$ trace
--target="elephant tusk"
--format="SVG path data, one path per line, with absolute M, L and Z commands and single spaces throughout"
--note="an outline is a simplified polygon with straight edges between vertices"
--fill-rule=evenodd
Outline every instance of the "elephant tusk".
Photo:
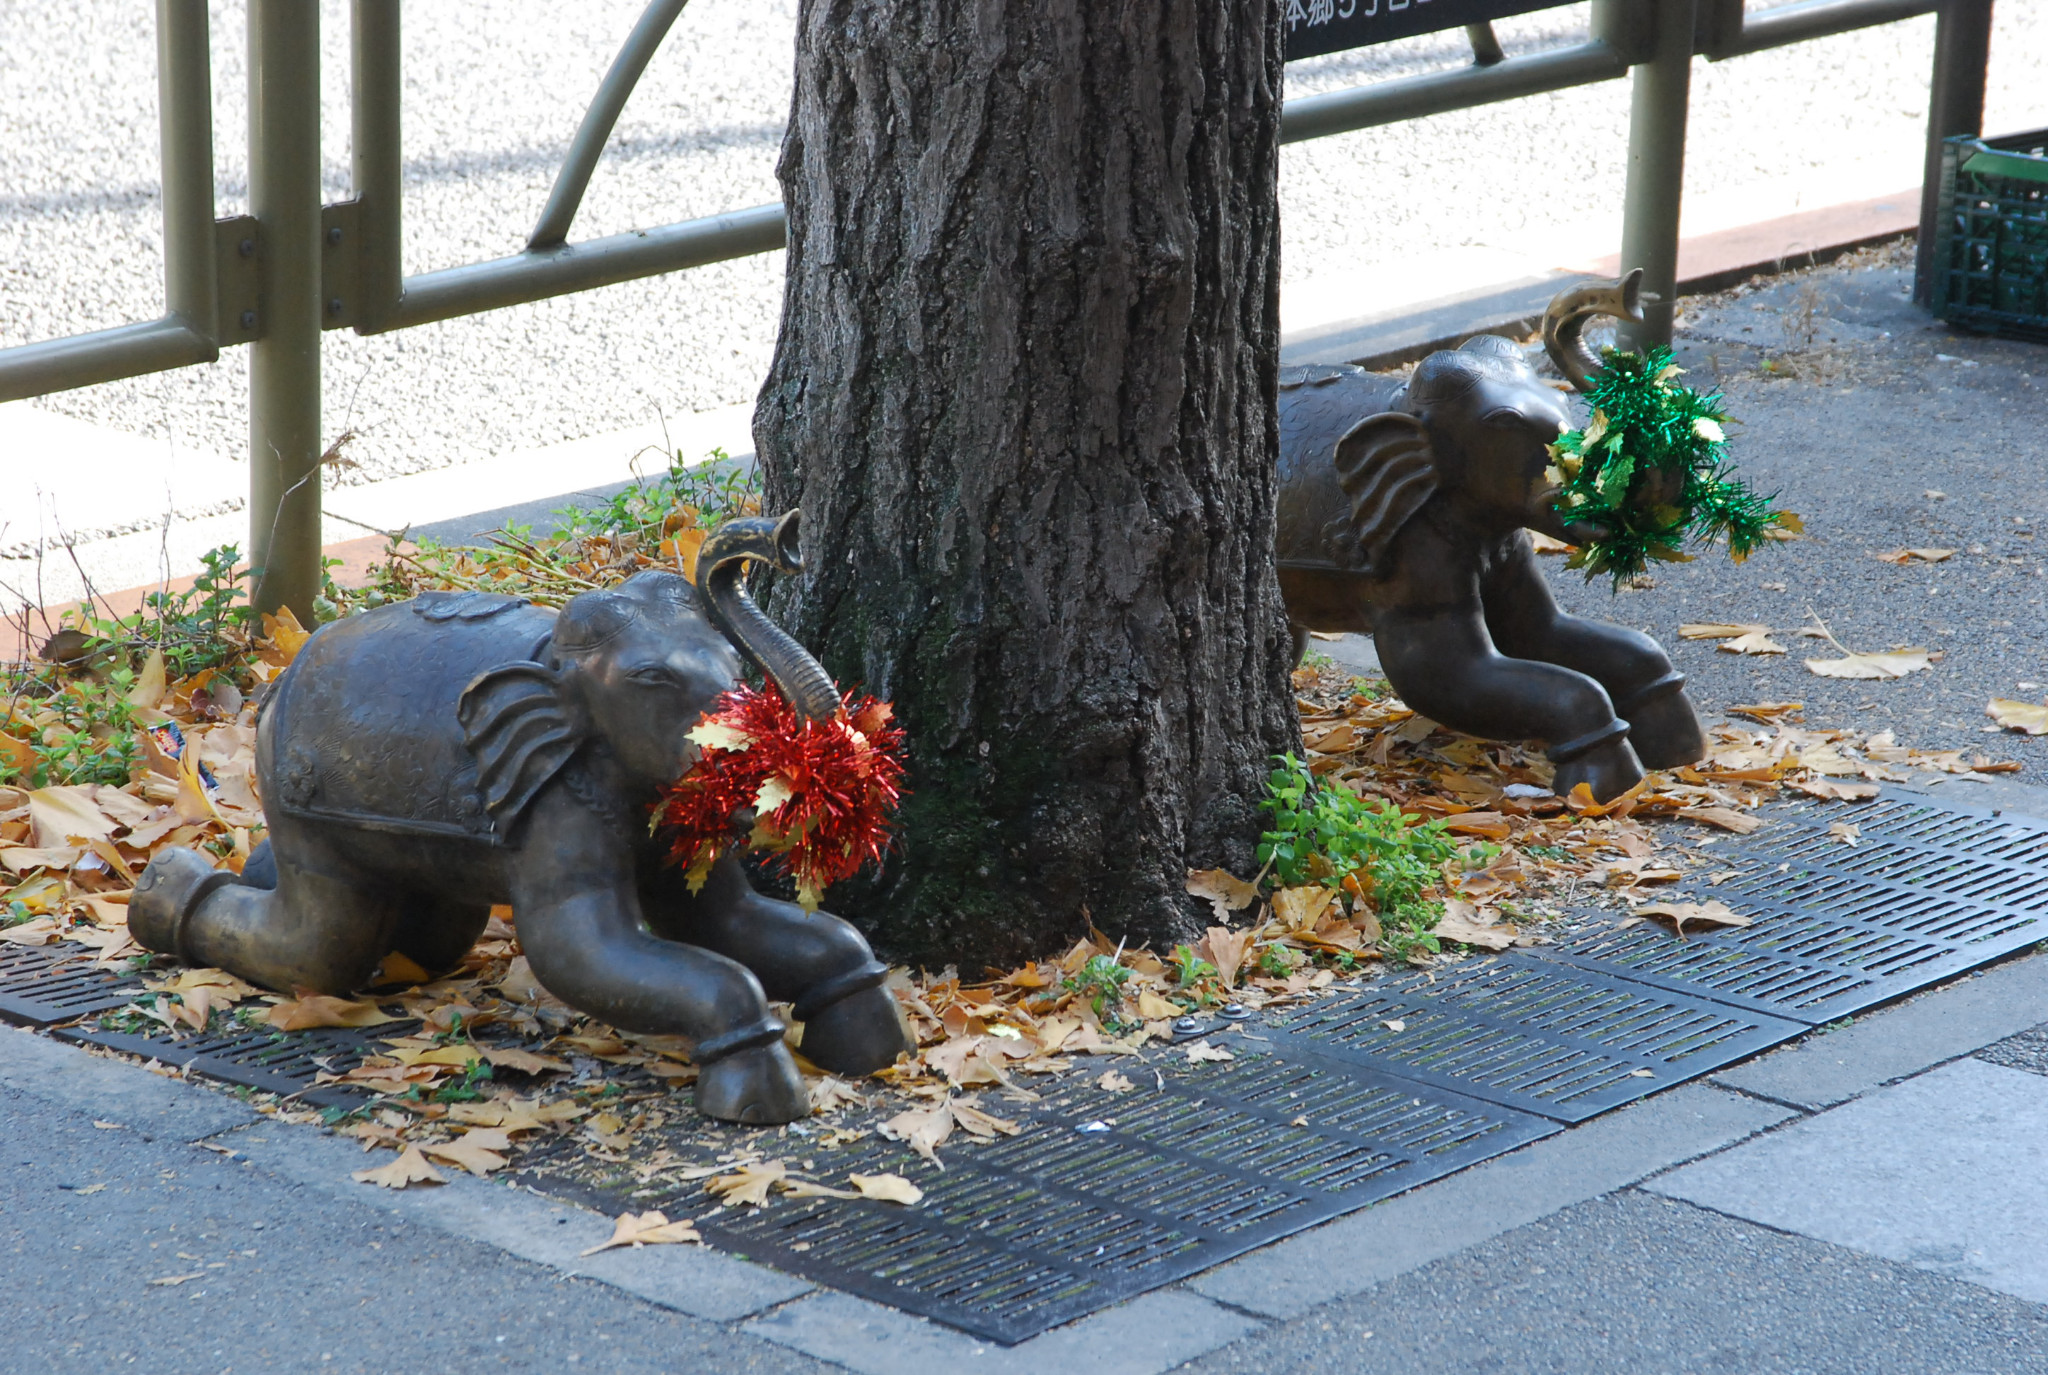
M 750 662 L 773 680 L 791 706 L 805 719 L 830 719 L 842 706 L 838 689 L 821 664 L 780 627 L 768 619 L 746 593 L 742 583 L 747 559 L 765 562 L 786 574 L 801 572 L 803 567 L 798 549 L 799 511 L 792 509 L 777 521 L 759 517 L 734 518 L 719 526 L 700 546 L 696 568 L 697 582 L 706 603 L 707 617 Z
M 1642 268 L 1636 268 L 1614 283 L 1584 284 L 1557 294 L 1545 309 L 1542 332 L 1545 349 L 1552 362 L 1580 393 L 1586 391 L 1602 365 L 1582 340 L 1583 328 L 1597 314 L 1641 324 L 1644 320 L 1642 305 L 1646 298 L 1641 290 Z

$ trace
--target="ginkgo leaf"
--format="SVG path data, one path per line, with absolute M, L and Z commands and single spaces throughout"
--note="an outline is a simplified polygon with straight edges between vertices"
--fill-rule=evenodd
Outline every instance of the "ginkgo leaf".
M 550 1072 L 568 1072 L 573 1066 L 566 1060 L 513 1047 L 477 1046 L 477 1051 L 495 1068 L 504 1068 L 530 1074 Z
M 917 1186 L 901 1176 L 891 1173 L 879 1173 L 873 1175 L 851 1174 L 849 1179 L 864 1198 L 910 1206 L 917 1204 L 925 1193 Z
M 1255 902 L 1259 893 L 1255 884 L 1235 877 L 1223 869 L 1189 871 L 1185 890 L 1192 896 L 1208 900 L 1213 905 L 1215 918 L 1219 923 L 1227 921 L 1230 913 L 1241 910 Z
M 1727 807 L 1712 805 L 1680 808 L 1679 818 L 1703 822 L 1739 834 L 1751 833 L 1763 825 L 1762 818 Z
M 352 1000 L 318 994 L 303 988 L 292 998 L 278 1001 L 266 1015 L 266 1021 L 278 1030 L 291 1031 L 325 1027 L 360 1028 L 392 1022 L 400 1019 L 384 1014 L 373 1000 Z
M 1876 557 L 1883 561 L 1901 565 L 1913 562 L 1938 563 L 1952 558 L 1956 551 L 1952 549 L 1940 548 L 1906 548 L 1877 554 Z
M 743 751 L 753 743 L 752 737 L 734 727 L 713 721 L 705 721 L 686 733 L 686 738 L 706 749 L 714 749 L 726 751 Z
M 671 1221 L 659 1210 L 651 1210 L 642 1214 L 624 1213 L 617 1218 L 613 1235 L 603 1243 L 580 1252 L 581 1256 L 589 1256 L 616 1247 L 701 1242 L 702 1238 L 690 1220 Z
M 1174 1018 L 1182 1014 L 1181 1008 L 1149 990 L 1140 990 L 1137 1001 L 1137 1010 L 1140 1018 L 1149 1021 Z
M 982 1139 L 993 1139 L 997 1134 L 1013 1136 L 1019 1134 L 1022 1129 L 1018 1123 L 989 1114 L 965 1102 L 957 1102 L 952 1105 L 954 1120 L 959 1127 Z
M 1683 936 L 1687 925 L 1731 927 L 1743 927 L 1751 924 L 1751 919 L 1735 912 L 1724 903 L 1716 899 L 1701 903 L 1680 902 L 1647 904 L 1634 909 L 1634 917 L 1657 919 L 1669 922 L 1678 935 Z
M 1987 705 L 1986 714 L 2003 727 L 2033 735 L 2048 734 L 2048 704 L 2033 704 L 2011 699 L 1994 699 Z
M 451 1142 L 430 1144 L 422 1148 L 425 1154 L 437 1160 L 463 1168 L 473 1175 L 483 1176 L 494 1170 L 504 1168 L 509 1162 L 508 1157 L 488 1148 L 466 1136 Z
M 417 1146 L 407 1146 L 397 1159 L 382 1167 L 353 1172 L 351 1176 L 356 1181 L 393 1189 L 403 1189 L 416 1184 L 445 1184 L 445 1177 L 435 1170 Z
M 1876 797 L 1880 791 L 1879 784 L 1859 782 L 1845 783 L 1823 777 L 1819 778 L 1794 781 L 1791 786 L 1798 791 L 1813 797 L 1831 800 L 1861 801 Z
M 1716 646 L 1717 652 L 1756 656 L 1763 655 L 1781 655 L 1788 652 L 1784 646 L 1771 639 L 1767 632 L 1758 631 L 1725 640 Z
M 1679 631 L 1681 638 L 1690 640 L 1713 639 L 1730 639 L 1754 635 L 1767 635 L 1770 629 L 1768 625 L 1752 623 L 1687 623 L 1680 626 Z
M 1882 653 L 1868 654 L 1850 653 L 1839 659 L 1823 660 L 1811 659 L 1805 660 L 1806 668 L 1817 675 L 1835 678 L 1889 680 L 1931 668 L 1930 651 L 1918 647 Z
M 837 1189 L 811 1181 L 790 1180 L 782 1182 L 782 1191 L 786 1196 L 797 1199 L 812 1198 L 828 1198 L 842 1200 L 857 1200 L 864 1196 L 857 1191 Z
M 1487 921 L 1479 909 L 1469 902 L 1452 899 L 1446 901 L 1444 913 L 1432 930 L 1438 937 L 1489 950 L 1499 951 L 1511 948 L 1519 934 L 1516 927 Z
M 930 1109 L 905 1111 L 881 1123 L 877 1129 L 884 1138 L 899 1141 L 909 1146 L 929 1162 L 943 1169 L 935 1150 L 950 1136 L 955 1124 L 951 1103 L 941 1103 Z
M 1860 827 L 1852 823 L 1836 822 L 1829 825 L 1828 830 L 1830 835 L 1845 845 L 1852 846 L 1859 843 L 1861 836 Z
M 759 1206 L 765 1204 L 772 1188 L 787 1178 L 787 1168 L 780 1160 L 742 1165 L 730 1173 L 714 1176 L 705 1181 L 705 1189 L 730 1206 L 746 1205 Z
M 1226 1049 L 1211 1045 L 1205 1040 L 1193 1043 L 1186 1048 L 1186 1058 L 1192 1062 L 1222 1062 L 1235 1060 L 1234 1054 Z
M 1135 1083 L 1119 1071 L 1111 1070 L 1105 1072 L 1096 1082 L 1098 1087 L 1108 1092 L 1127 1092 L 1135 1089 Z

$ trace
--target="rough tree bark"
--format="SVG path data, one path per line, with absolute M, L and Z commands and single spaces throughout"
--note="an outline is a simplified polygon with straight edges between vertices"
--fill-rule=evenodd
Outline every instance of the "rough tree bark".
M 831 897 L 896 956 L 975 968 L 1044 952 L 1096 924 L 1134 941 L 1178 939 L 1201 924 L 1183 886 L 1191 865 L 1249 873 L 1269 755 L 1294 746 L 1288 647 L 1273 563 L 1280 34 L 1273 0 L 802 0 L 793 113 L 779 167 L 791 228 L 780 344 L 754 422 L 772 510 L 801 505 L 807 572 L 776 589 L 775 614 L 841 678 L 894 701 L 911 738 L 911 787 L 900 848 L 878 881 Z

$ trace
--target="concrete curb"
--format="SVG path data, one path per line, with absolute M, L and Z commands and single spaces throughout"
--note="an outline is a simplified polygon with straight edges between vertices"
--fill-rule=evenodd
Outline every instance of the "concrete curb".
M 263 1119 L 235 1101 L 26 1032 L 0 1032 L 0 1084 L 65 1111 L 220 1151 L 277 1178 L 571 1275 L 596 1280 L 651 1303 L 869 1375 L 1069 1368 L 1121 1375 L 1152 1375 L 1258 1335 L 1269 1328 L 1569 1208 L 1814 1120 L 1812 1108 L 1839 1105 L 1946 1063 L 2048 1018 L 2048 955 L 2027 954 L 1870 1015 L 1851 1030 L 1815 1037 L 1567 1131 L 1008 1349 L 718 1252 L 670 1246 L 580 1255 L 610 1234 L 607 1218 L 519 1187 L 458 1176 L 441 1188 L 383 1193 L 348 1178 L 365 1160 L 353 1142 Z

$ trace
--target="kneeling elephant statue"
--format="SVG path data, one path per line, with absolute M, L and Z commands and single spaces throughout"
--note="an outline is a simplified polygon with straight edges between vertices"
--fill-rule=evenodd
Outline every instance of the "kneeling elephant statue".
M 1308 630 L 1372 634 L 1389 682 L 1409 706 L 1444 725 L 1487 738 L 1545 740 L 1560 796 L 1584 781 L 1600 802 L 1626 791 L 1652 769 L 1698 760 L 1705 749 L 1701 725 L 1666 652 L 1646 634 L 1561 613 L 1537 564 L 1526 529 L 1570 541 L 1600 532 L 1564 524 L 1553 510 L 1547 446 L 1573 424 L 1565 398 L 1538 376 L 1512 340 L 1484 335 L 1423 359 L 1407 383 L 1352 367 L 1316 367 L 1282 372 L 1278 555 L 1281 589 L 1300 655 Z M 1559 295 L 1545 315 L 1544 341 L 1559 370 L 1582 390 L 1600 365 L 1579 338 L 1587 318 L 1595 313 L 1640 320 L 1639 272 L 1610 287 L 1581 287 Z
M 625 1030 L 693 1039 L 698 1109 L 717 1119 L 786 1123 L 808 1112 L 807 1090 L 767 999 L 792 1000 L 808 1060 L 842 1074 L 873 1072 L 913 1046 L 867 941 L 844 920 L 758 895 L 730 853 L 694 895 L 648 831 L 649 806 L 697 754 L 686 734 L 741 671 L 736 646 L 774 678 L 797 709 L 813 717 L 836 711 L 839 697 L 823 669 L 749 602 L 738 580 L 748 557 L 795 571 L 797 513 L 729 521 L 703 543 L 697 588 L 671 572 L 642 572 L 618 587 L 576 595 L 558 614 L 507 594 L 436 592 L 323 626 L 275 683 L 258 725 L 257 773 L 270 833 L 238 878 L 185 849 L 158 854 L 135 887 L 129 925 L 142 945 L 285 991 L 305 987 L 340 996 L 361 987 L 392 950 L 439 974 L 456 966 L 485 926 L 492 904 L 511 903 L 535 977 L 563 1001 Z

